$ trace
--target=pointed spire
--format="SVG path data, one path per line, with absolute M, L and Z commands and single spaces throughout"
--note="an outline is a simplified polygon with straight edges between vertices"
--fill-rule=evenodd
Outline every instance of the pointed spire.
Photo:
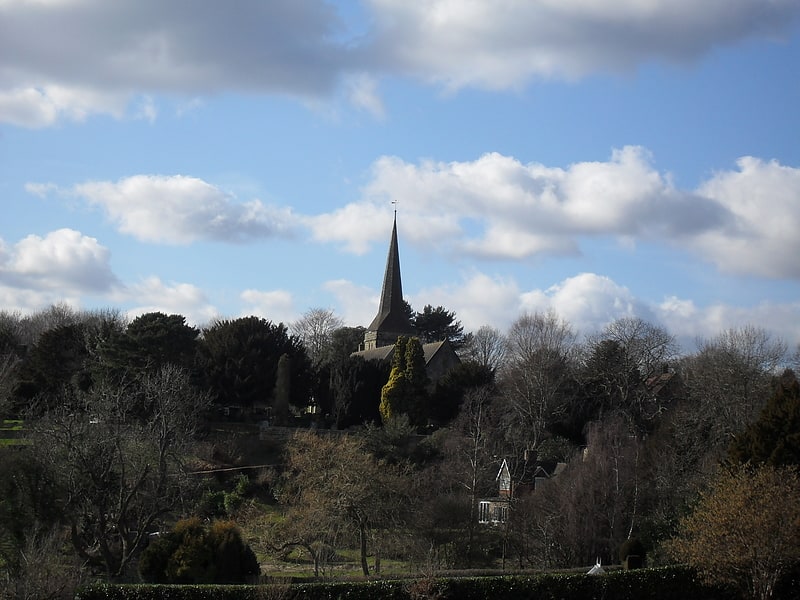
M 406 314 L 402 290 L 397 234 L 396 211 L 394 219 L 378 313 L 369 326 L 365 339 L 365 343 L 369 344 L 368 337 L 373 338 L 376 347 L 393 344 L 397 336 L 412 333 L 413 329 Z

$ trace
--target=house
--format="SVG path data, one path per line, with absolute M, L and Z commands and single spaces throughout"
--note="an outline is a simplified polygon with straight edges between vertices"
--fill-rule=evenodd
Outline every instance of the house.
M 514 500 L 531 493 L 545 485 L 547 481 L 561 473 L 566 467 L 566 463 L 553 461 L 533 461 L 523 460 L 519 466 L 520 471 L 515 478 L 512 474 L 512 465 L 507 459 L 503 459 L 496 477 L 498 488 L 498 497 L 480 499 L 478 503 L 478 520 L 480 524 L 495 525 L 505 523 L 508 518 L 509 510 Z

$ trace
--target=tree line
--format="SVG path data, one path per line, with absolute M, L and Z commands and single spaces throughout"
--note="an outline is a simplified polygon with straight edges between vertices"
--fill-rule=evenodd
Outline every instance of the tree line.
M 635 537 L 655 563 L 691 559 L 703 538 L 684 517 L 715 489 L 726 490 L 719 473 L 737 473 L 736 465 L 790 470 L 800 460 L 800 401 L 793 371 L 798 355 L 764 331 L 747 325 L 699 342 L 696 352 L 683 354 L 667 330 L 637 318 L 622 318 L 586 338 L 553 313 L 521 315 L 505 333 L 488 326 L 465 334 L 454 313 L 441 307 L 409 312 L 419 336 L 401 340 L 389 365 L 353 357 L 365 330 L 346 327 L 330 310 L 312 309 L 289 326 L 256 317 L 218 320 L 202 328 L 191 327 L 182 316 L 151 312 L 129 321 L 116 311 L 77 312 L 57 305 L 30 317 L 0 312 L 0 416 L 24 418 L 27 444 L 0 447 L 7 476 L 0 481 L 0 565 L 7 579 L 34 585 L 26 557 L 41 553 L 52 559 L 36 563 L 69 572 L 95 572 L 111 578 L 129 578 L 153 531 L 162 531 L 185 517 L 235 519 L 262 557 L 301 548 L 312 557 L 316 574 L 324 574 L 339 547 L 357 548 L 363 574 L 379 573 L 381 557 L 458 569 L 501 564 L 505 568 L 556 568 L 617 561 L 620 547 Z M 300 432 L 277 447 L 274 465 L 249 476 L 197 478 L 202 461 L 220 460 L 220 447 L 208 451 L 209 425 L 231 410 L 276 424 L 351 434 Z M 495 476 L 502 458 L 507 459 L 515 485 L 522 490 L 537 465 L 562 463 L 560 475 L 539 482 L 533 493 L 516 495 L 506 521 L 492 528 L 477 523 L 477 501 L 497 495 Z M 419 354 L 423 341 L 450 339 L 463 363 L 437 382 L 428 381 Z M 782 496 L 800 498 L 792 485 Z M 764 575 L 759 590 L 775 585 Z

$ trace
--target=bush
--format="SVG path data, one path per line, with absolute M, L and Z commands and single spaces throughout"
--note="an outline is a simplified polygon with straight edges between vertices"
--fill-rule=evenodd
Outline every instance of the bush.
M 620 562 L 628 569 L 642 568 L 645 564 L 646 551 L 644 546 L 638 538 L 629 538 L 621 545 L 619 555 Z
M 234 523 L 229 521 L 215 521 L 210 528 L 205 528 L 197 517 L 178 522 L 170 533 L 160 537 L 146 548 L 141 557 L 139 571 L 142 578 L 149 583 L 245 583 L 260 574 L 258 562 L 250 546 L 243 540 L 240 532 Z
M 616 571 L 592 578 L 582 574 L 553 574 L 530 576 L 517 576 L 425 579 L 418 582 L 388 581 L 344 582 L 295 584 L 278 588 L 282 597 L 291 600 L 370 600 L 377 598 L 392 600 L 409 600 L 413 598 L 440 598 L 444 600 L 485 600 L 493 598 L 508 600 L 550 599 L 581 600 L 595 600 L 599 598 L 611 598 L 618 600 L 732 600 L 738 596 L 727 589 L 704 585 L 692 570 L 684 567 L 668 567 L 656 569 L 643 569 L 635 571 Z M 255 600 L 269 596 L 269 588 L 262 586 L 230 586 L 98 585 L 82 589 L 75 595 L 76 600 Z M 790 594 L 775 597 L 784 600 L 797 597 Z

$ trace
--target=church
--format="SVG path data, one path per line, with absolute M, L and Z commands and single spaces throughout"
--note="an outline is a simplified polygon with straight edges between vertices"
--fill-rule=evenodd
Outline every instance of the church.
M 403 296 L 398 245 L 396 210 L 394 219 L 378 311 L 375 317 L 367 328 L 360 349 L 352 355 L 359 356 L 366 360 L 392 361 L 395 343 L 400 336 L 414 337 L 415 332 L 406 312 Z M 423 344 L 427 376 L 433 384 L 453 368 L 459 365 L 460 361 L 451 344 L 446 340 Z

